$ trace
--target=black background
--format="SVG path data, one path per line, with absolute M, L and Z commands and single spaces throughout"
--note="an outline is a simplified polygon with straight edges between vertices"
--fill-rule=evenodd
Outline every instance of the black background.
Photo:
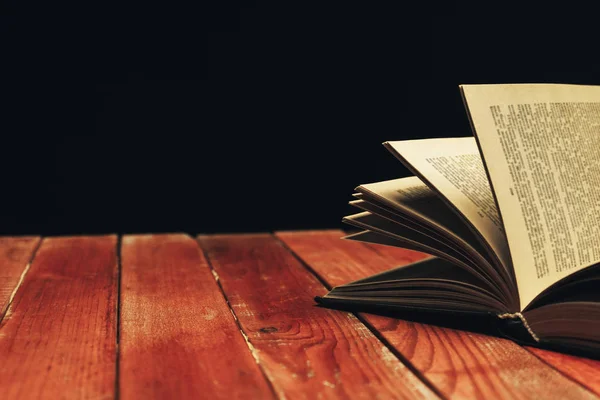
M 559 8 L 560 18 L 514 10 L 501 15 L 499 2 L 477 10 L 426 3 L 383 8 L 373 3 L 266 3 L 260 1 L 212 7 L 166 3 L 151 7 L 148 3 L 56 10 L 54 4 L 32 13 L 11 2 L 2 4 L 2 80 L 0 234 L 70 234 L 116 232 L 228 232 L 341 227 L 340 218 L 350 211 L 346 203 L 356 184 L 405 176 L 409 173 L 380 145 L 385 140 L 470 135 L 469 128 L 457 87 L 461 83 L 550 82 L 600 84 L 597 23 L 581 20 L 593 10 L 579 10 L 570 18 Z

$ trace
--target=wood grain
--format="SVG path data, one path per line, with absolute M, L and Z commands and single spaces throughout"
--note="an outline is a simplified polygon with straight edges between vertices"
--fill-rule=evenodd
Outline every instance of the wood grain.
M 40 237 L 0 237 L 0 322 L 4 315 L 19 283 L 39 243 Z
M 120 399 L 129 399 L 266 398 L 273 398 L 273 392 L 255 361 L 195 240 L 185 234 L 125 236 L 122 243 L 120 346 Z
M 527 347 L 528 350 L 547 363 L 571 378 L 577 381 L 591 390 L 600 396 L 600 361 L 588 359 L 537 348 Z
M 115 395 L 116 345 L 117 269 L 116 236 L 98 237 L 72 237 L 44 239 L 28 272 L 18 290 L 0 327 L 0 384 L 3 399 L 24 398 L 109 398 Z
M 511 399 L 522 398 L 564 399 L 569 398 L 597 398 L 593 394 L 577 383 L 567 378 L 535 357 L 525 349 L 510 341 L 484 335 L 366 314 L 361 314 L 362 318 L 370 324 L 448 398 L 480 399 L 499 398 Z M 328 283 L 334 286 L 394 267 L 405 261 L 407 257 L 402 255 L 395 260 L 384 248 L 379 252 L 375 252 L 372 247 L 355 242 L 340 240 L 341 231 L 318 231 L 314 232 L 281 232 L 276 235 Z
M 280 398 L 302 399 L 325 398 L 436 398 L 435 394 L 404 366 L 353 314 L 338 312 L 314 306 L 313 296 L 325 294 L 326 289 L 310 272 L 271 235 L 243 235 L 199 236 L 199 241 L 218 276 L 231 305 L 260 363 Z
M 337 230 L 320 230 L 318 231 L 281 232 L 275 234 L 287 245 L 293 244 L 292 250 L 297 254 L 310 254 L 312 259 L 324 259 L 327 263 L 326 267 L 327 273 L 325 281 L 332 287 L 347 283 L 351 280 L 356 280 L 365 278 L 388 269 L 392 266 L 401 266 L 427 258 L 432 256 L 422 253 L 389 246 L 370 245 L 348 240 L 342 240 L 344 232 Z M 324 241 L 322 246 L 315 246 L 315 242 Z M 320 277 L 322 271 L 316 271 Z M 308 262 L 309 267 L 314 266 Z M 319 267 L 324 267 L 320 262 Z

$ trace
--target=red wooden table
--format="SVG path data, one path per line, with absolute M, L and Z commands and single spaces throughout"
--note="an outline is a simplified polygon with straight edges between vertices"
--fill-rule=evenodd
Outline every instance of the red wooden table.
M 125 399 L 172 398 L 312 399 L 317 398 L 502 398 L 579 399 L 600 397 L 600 362 L 521 346 L 504 339 L 367 314 L 355 314 L 316 307 L 313 298 L 326 293 L 328 288 L 424 257 L 420 253 L 339 240 L 342 231 L 315 231 L 266 234 L 189 236 L 185 234 L 39 238 L 0 238 L 0 398 L 116 398 Z

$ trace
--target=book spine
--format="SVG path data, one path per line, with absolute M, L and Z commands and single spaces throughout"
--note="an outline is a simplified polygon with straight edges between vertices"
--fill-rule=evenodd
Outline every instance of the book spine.
M 540 339 L 531 328 L 527 321 L 521 312 L 515 313 L 509 313 L 497 314 L 497 317 L 502 320 L 506 320 L 507 322 L 502 329 L 507 337 L 514 337 L 518 340 L 523 340 L 523 331 L 527 332 L 527 336 L 533 340 L 534 342 L 539 343 Z

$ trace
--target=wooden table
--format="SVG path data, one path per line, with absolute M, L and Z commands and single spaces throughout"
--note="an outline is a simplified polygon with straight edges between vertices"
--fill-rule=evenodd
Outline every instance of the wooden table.
M 424 257 L 419 252 L 375 247 L 339 239 L 341 230 L 262 234 L 189 236 L 180 234 L 39 238 L 0 238 L 0 398 L 112 398 L 127 399 L 242 398 L 246 399 L 381 398 L 502 398 L 579 399 L 600 397 L 600 362 L 521 346 L 503 339 L 367 314 L 355 314 L 316 307 L 313 298 L 331 287 Z

